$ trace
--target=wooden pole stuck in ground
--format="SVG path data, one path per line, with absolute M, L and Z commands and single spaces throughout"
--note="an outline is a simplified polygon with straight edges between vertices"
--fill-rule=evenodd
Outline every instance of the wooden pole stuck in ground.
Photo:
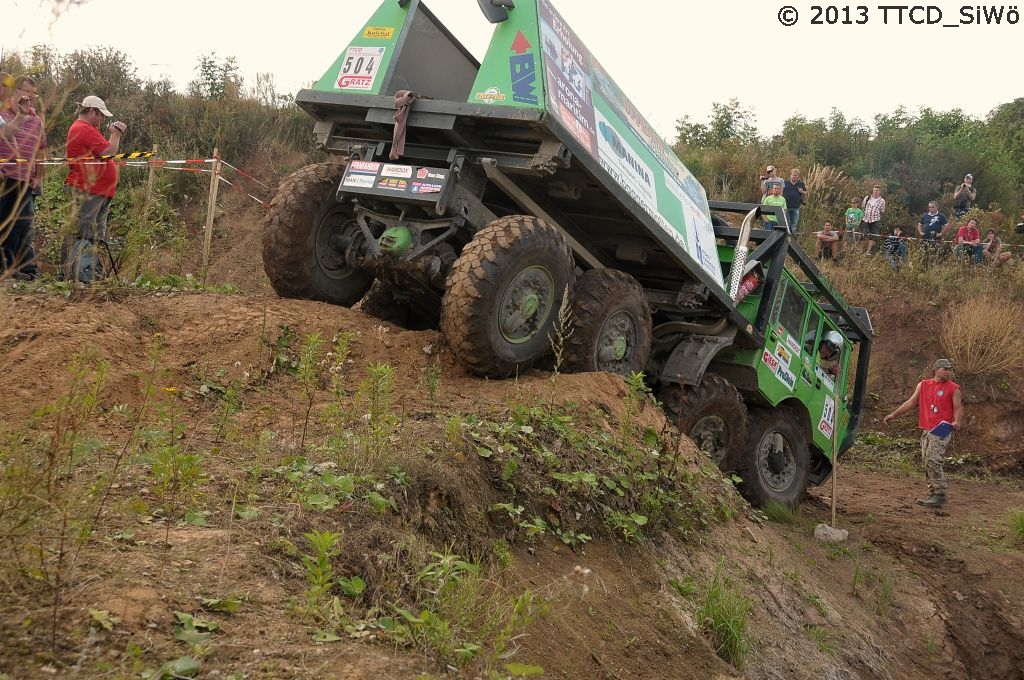
M 209 259 L 211 247 L 213 226 L 217 197 L 218 193 L 221 164 L 219 157 L 219 152 L 216 147 L 213 152 L 213 165 L 211 173 L 211 179 L 208 200 L 208 206 L 204 237 L 203 253 L 202 258 L 201 278 L 203 283 L 207 281 Z
M 155 170 L 156 168 L 155 159 L 158 154 L 158 145 L 153 144 L 153 156 L 148 165 L 148 174 L 144 207 L 144 214 L 148 213 L 148 208 L 151 202 L 155 177 Z
M 838 427 L 834 426 L 832 440 L 832 473 L 831 496 L 831 526 L 837 529 L 836 522 L 837 490 L 838 452 Z

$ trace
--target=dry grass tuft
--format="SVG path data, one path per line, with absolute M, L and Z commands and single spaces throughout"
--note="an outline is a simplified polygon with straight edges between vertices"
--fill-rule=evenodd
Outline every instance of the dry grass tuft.
M 1024 325 L 1024 305 L 988 296 L 982 296 L 965 300 L 951 307 L 945 316 L 939 339 L 949 356 L 953 358 L 959 372 L 984 377 L 994 377 L 1002 374 L 1017 373 L 1024 367 L 1024 346 L 1019 339 L 1020 330 Z

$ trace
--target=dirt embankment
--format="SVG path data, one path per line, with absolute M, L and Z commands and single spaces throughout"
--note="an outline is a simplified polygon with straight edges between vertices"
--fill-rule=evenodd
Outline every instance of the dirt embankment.
M 0 410 L 7 434 L 23 435 L 32 412 L 66 394 L 71 357 L 93 346 L 108 366 L 99 429 L 112 438 L 128 436 L 117 414 L 140 408 L 158 344 L 157 388 L 179 394 L 191 428 L 183 437 L 205 456 L 206 483 L 194 503 L 206 513 L 203 527 L 154 510 L 160 504 L 148 463 L 134 462 L 119 481 L 103 525 L 79 556 L 61 613 L 62 643 L 54 653 L 48 646 L 46 588 L 0 584 L 0 674 L 16 677 L 128 677 L 194 650 L 174 638 L 175 611 L 199 613 L 221 624 L 202 662 L 201 677 L 403 677 L 468 673 L 447 668 L 414 646 L 379 645 L 357 635 L 326 643 L 315 640 L 312 623 L 295 609 L 307 585 L 297 557 L 286 549 L 312 527 L 331 527 L 345 536 L 339 565 L 376 564 L 370 556 L 408 556 L 411 544 L 422 542 L 436 548 L 490 545 L 499 534 L 484 512 L 466 511 L 498 499 L 496 475 L 472 457 L 445 451 L 447 418 L 428 417 L 434 410 L 460 419 L 498 417 L 516 404 L 573 402 L 616 423 L 627 391 L 621 379 L 603 374 L 561 376 L 553 389 L 549 375 L 536 371 L 513 381 L 489 381 L 471 377 L 447 357 L 437 332 L 408 332 L 353 311 L 311 302 L 279 299 L 268 291 L 259 271 L 258 212 L 222 221 L 214 245 L 214 280 L 237 284 L 244 293 L 93 293 L 68 299 L 52 293 L 17 290 L 0 294 Z M 839 468 L 838 525 L 852 531 L 847 544 L 821 545 L 810 536 L 814 522 L 829 521 L 829 488 L 815 489 L 794 523 L 769 523 L 725 490 L 738 512 L 686 536 L 660 534 L 631 545 L 605 537 L 571 548 L 551 536 L 510 542 L 503 583 L 511 592 L 536 591 L 549 606 L 511 645 L 519 650 L 514 659 L 543 667 L 547 678 L 1022 678 L 1024 670 L 1024 552 L 1006 523 L 1009 509 L 1024 507 L 1024 492 L 1015 478 L 952 479 L 949 506 L 936 513 L 912 503 L 924 491 L 920 473 L 880 472 L 857 466 Z M 273 349 L 282 336 L 331 338 L 339 331 L 353 331 L 350 386 L 355 391 L 366 367 L 382 361 L 393 367 L 397 410 L 424 447 L 410 490 L 393 511 L 363 519 L 344 507 L 317 512 L 274 491 L 275 469 L 301 452 L 313 462 L 327 457 L 322 451 L 299 449 L 303 419 L 302 392 L 294 376 L 281 374 L 257 384 L 255 374 L 273 364 Z M 745 664 L 738 670 L 719 660 L 695 614 L 717 569 L 750 603 Z M 865 422 L 867 429 L 913 385 L 914 373 L 903 349 L 916 331 L 897 307 L 873 314 L 880 333 L 871 375 L 877 404 Z M 1020 465 L 1020 416 L 970 394 L 968 427 L 960 446 L 1006 470 Z M 231 417 L 241 439 L 229 446 L 215 432 L 224 400 L 204 398 L 201 386 L 217 389 L 247 384 Z M 200 598 L 237 597 L 245 604 L 234 614 L 204 612 Z M 638 417 L 656 432 L 665 427 L 661 415 L 648 408 Z M 245 521 L 235 508 L 241 503 L 262 509 L 262 519 Z M 328 396 L 321 393 L 312 411 L 326 429 Z M 120 619 L 108 632 L 89 610 L 106 611 Z M 432 366 L 440 366 L 436 395 L 424 385 Z M 685 449 L 695 475 L 703 475 L 697 451 Z

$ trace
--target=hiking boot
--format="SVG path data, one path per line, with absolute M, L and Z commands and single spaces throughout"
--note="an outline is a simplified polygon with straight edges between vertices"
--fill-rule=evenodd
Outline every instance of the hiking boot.
M 943 493 L 937 493 L 933 492 L 928 497 L 916 500 L 917 504 L 927 507 L 940 507 L 946 504 L 946 495 Z

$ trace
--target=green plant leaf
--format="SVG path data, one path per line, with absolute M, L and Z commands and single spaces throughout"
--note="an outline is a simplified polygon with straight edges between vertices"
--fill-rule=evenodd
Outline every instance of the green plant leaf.
M 202 608 L 212 611 L 216 611 L 228 613 L 234 613 L 239 609 L 242 603 L 241 599 L 229 599 L 207 598 L 202 598 L 201 602 Z
M 346 596 L 353 598 L 357 597 L 365 591 L 366 587 L 366 583 L 358 576 L 354 576 L 349 578 L 343 577 L 338 578 L 337 582 Z
M 313 635 L 314 641 L 323 643 L 340 641 L 342 638 L 332 631 L 327 631 L 320 629 L 315 630 Z
M 527 677 L 541 675 L 545 672 L 542 666 L 514 663 L 509 663 L 504 665 L 504 670 L 514 677 Z
M 324 511 L 329 511 L 335 508 L 339 503 L 339 499 L 324 493 L 311 493 L 303 496 L 303 501 L 307 506 Z
M 143 680 L 176 680 L 180 678 L 191 678 L 196 676 L 201 669 L 201 665 L 199 661 L 190 656 L 182 656 L 175 660 L 167 662 L 157 670 L 147 670 L 142 672 L 141 676 Z
M 116 616 L 112 616 L 108 610 L 98 610 L 90 608 L 89 613 L 93 621 L 93 623 L 104 630 L 112 631 L 114 626 L 121 623 L 122 619 Z
M 211 512 L 194 508 L 190 508 L 186 513 L 184 517 L 184 522 L 189 525 L 203 527 L 208 526 L 208 518 Z
M 389 508 L 397 512 L 397 507 L 394 501 L 381 495 L 381 494 L 375 491 L 368 492 L 366 499 L 377 512 L 383 512 Z
M 260 508 L 244 505 L 237 505 L 235 508 L 235 514 L 237 518 L 246 521 L 254 520 L 260 516 L 261 512 Z

